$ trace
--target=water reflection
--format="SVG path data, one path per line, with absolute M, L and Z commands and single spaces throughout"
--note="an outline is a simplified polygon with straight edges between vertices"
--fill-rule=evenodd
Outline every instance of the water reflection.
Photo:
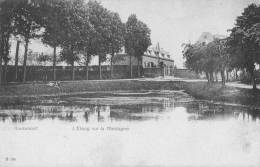
M 260 114 L 259 108 L 197 100 L 182 92 L 144 92 L 132 94 L 124 93 L 114 93 L 90 96 L 85 95 L 70 97 L 64 97 L 60 99 L 50 99 L 29 104 L 9 105 L 0 106 L 0 124 L 1 130 L 0 157 L 15 156 L 23 166 L 52 166 L 54 161 L 55 166 L 171 166 L 259 166 L 260 144 Z M 113 130 L 95 131 L 89 129 L 101 127 L 105 128 L 125 128 L 130 130 L 124 131 Z M 0 159 L 0 164 L 10 165 L 4 159 Z M 26 128 L 35 128 L 39 130 L 16 130 Z M 79 127 L 84 130 L 72 130 Z
M 202 102 L 192 102 L 188 104 L 185 105 L 187 112 L 191 114 L 189 118 L 189 120 L 212 120 L 216 119 L 221 120 L 232 118 L 238 119 L 242 118 L 242 120 L 255 121 L 260 120 L 260 109 L 252 108 L 248 106 L 243 106 L 231 104 L 222 104 L 210 102 L 204 102 L 206 101 Z
M 176 108 L 180 107 L 184 107 L 188 115 L 187 119 L 191 121 L 200 120 L 223 120 L 232 118 L 250 121 L 256 121 L 260 119 L 260 114 L 259 109 L 235 105 L 215 103 L 207 101 L 198 101 L 193 99 L 186 94 L 180 93 L 159 93 L 155 94 L 154 92 L 151 94 L 147 94 L 135 96 L 131 94 L 127 96 L 120 94 L 120 95 L 96 97 L 94 96 L 90 98 L 83 95 L 79 97 L 70 97 L 62 99 L 62 103 L 52 103 L 44 101 L 40 103 L 28 105 L 8 105 L 0 106 L 0 121 L 3 122 L 22 123 L 28 120 L 37 120 L 42 121 L 46 119 L 53 120 L 57 120 L 69 122 L 82 121 L 87 122 L 93 122 L 118 121 L 122 120 L 131 121 L 141 121 L 154 119 L 157 120 L 164 116 L 164 112 L 175 112 Z

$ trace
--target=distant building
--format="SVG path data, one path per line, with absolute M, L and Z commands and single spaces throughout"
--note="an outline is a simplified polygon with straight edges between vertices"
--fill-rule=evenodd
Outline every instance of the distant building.
M 169 52 L 165 51 L 162 47 L 161 49 L 158 42 L 157 45 L 154 47 L 149 47 L 142 57 L 142 61 L 141 59 L 143 69 L 144 68 L 159 68 L 164 67 L 165 69 L 165 73 L 166 75 L 170 75 L 172 73 L 174 66 L 174 61 L 172 58 L 172 57 Z M 129 65 L 130 63 L 130 56 L 123 50 L 122 52 L 117 54 L 114 59 L 114 65 Z M 133 66 L 137 66 L 138 64 L 137 58 L 133 56 L 132 55 L 131 60 Z
M 214 35 L 209 32 L 203 32 L 197 41 L 197 43 L 202 43 L 207 44 L 211 42 L 215 39 L 222 39 L 227 37 L 223 35 Z

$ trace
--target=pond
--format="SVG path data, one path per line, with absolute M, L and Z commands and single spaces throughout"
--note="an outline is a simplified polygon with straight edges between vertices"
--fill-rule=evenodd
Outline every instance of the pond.
M 260 112 L 259 108 L 232 104 L 227 104 L 208 101 L 197 100 L 182 91 L 159 91 L 121 92 L 113 92 L 99 93 L 95 92 L 77 95 L 51 98 L 25 102 L 20 104 L 8 104 L 0 106 L 0 166 L 20 166 L 24 167 L 47 166 L 77 167 L 86 166 L 225 166 L 260 166 Z

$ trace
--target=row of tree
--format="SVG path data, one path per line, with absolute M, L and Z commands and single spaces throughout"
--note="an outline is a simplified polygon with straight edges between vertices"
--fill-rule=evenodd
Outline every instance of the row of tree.
M 229 56 L 227 50 L 226 43 L 226 39 L 215 39 L 215 40 L 207 44 L 203 43 L 187 44 L 184 45 L 183 55 L 186 61 L 185 62 L 185 66 L 190 69 L 194 70 L 195 72 L 200 73 L 204 72 L 205 73 L 209 83 L 214 82 L 214 74 L 216 74 L 220 72 L 222 80 L 222 84 L 225 85 L 226 78 L 225 77 L 225 72 L 229 70 Z
M 43 43 L 53 47 L 53 79 L 56 80 L 56 74 L 57 48 L 61 48 L 61 59 L 65 61 L 72 66 L 72 79 L 75 79 L 74 66 L 75 62 L 84 60 L 86 68 L 86 79 L 88 79 L 88 67 L 92 56 L 99 56 L 99 76 L 101 79 L 101 63 L 107 60 L 107 55 L 110 54 L 111 70 L 111 78 L 112 78 L 114 54 L 118 53 L 124 45 L 130 58 L 134 55 L 140 61 L 143 54 L 151 43 L 150 36 L 150 30 L 145 23 L 137 19 L 136 15 L 130 15 L 126 23 L 123 23 L 118 13 L 113 12 L 103 7 L 99 2 L 93 1 L 75 0 L 6 0 L 0 3 L 0 83 L 2 83 L 1 79 L 5 78 L 6 72 L 3 73 L 2 63 L 3 61 L 6 67 L 10 58 L 9 54 L 10 50 L 10 41 L 12 37 L 16 37 L 17 41 L 15 64 L 17 66 L 20 41 L 24 43 L 23 82 L 26 82 L 26 66 L 28 51 L 28 46 L 31 40 L 37 38 L 41 39 Z M 130 60 L 131 76 L 132 78 L 132 65 Z
M 200 73 L 201 72 L 205 72 L 209 82 L 213 82 L 213 73 L 220 72 L 222 79 L 222 83 L 225 84 L 225 71 L 229 71 L 234 69 L 243 71 L 246 70 L 250 74 L 252 82 L 253 89 L 256 89 L 256 69 L 260 62 L 260 6 L 255 4 L 251 4 L 243 11 L 242 15 L 237 17 L 235 26 L 230 30 L 230 34 L 227 38 L 223 39 L 217 39 L 207 44 L 203 43 L 187 44 L 184 45 L 183 55 L 186 60 L 185 64 L 188 68 Z

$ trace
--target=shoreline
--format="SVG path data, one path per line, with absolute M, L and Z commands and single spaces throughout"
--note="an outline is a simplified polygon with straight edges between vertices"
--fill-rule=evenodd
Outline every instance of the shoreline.
M 151 79 L 147 80 L 143 79 L 129 79 L 125 80 L 104 80 L 86 81 L 88 80 L 80 81 L 71 81 L 61 82 L 61 87 L 60 92 L 58 88 L 49 86 L 43 83 L 15 85 L 6 86 L 0 87 L 0 104 L 16 104 L 22 103 L 25 101 L 31 100 L 33 101 L 41 99 L 46 99 L 54 97 L 75 96 L 75 95 L 90 94 L 88 95 L 99 93 L 110 93 L 123 91 L 124 92 L 139 92 L 153 90 L 183 90 L 190 95 L 197 99 L 206 100 L 217 102 L 223 102 L 230 103 L 260 107 L 260 90 L 254 91 L 251 89 L 239 88 L 230 86 L 226 86 L 222 87 L 220 83 L 214 83 L 210 85 L 204 81 L 180 80 L 155 80 Z

